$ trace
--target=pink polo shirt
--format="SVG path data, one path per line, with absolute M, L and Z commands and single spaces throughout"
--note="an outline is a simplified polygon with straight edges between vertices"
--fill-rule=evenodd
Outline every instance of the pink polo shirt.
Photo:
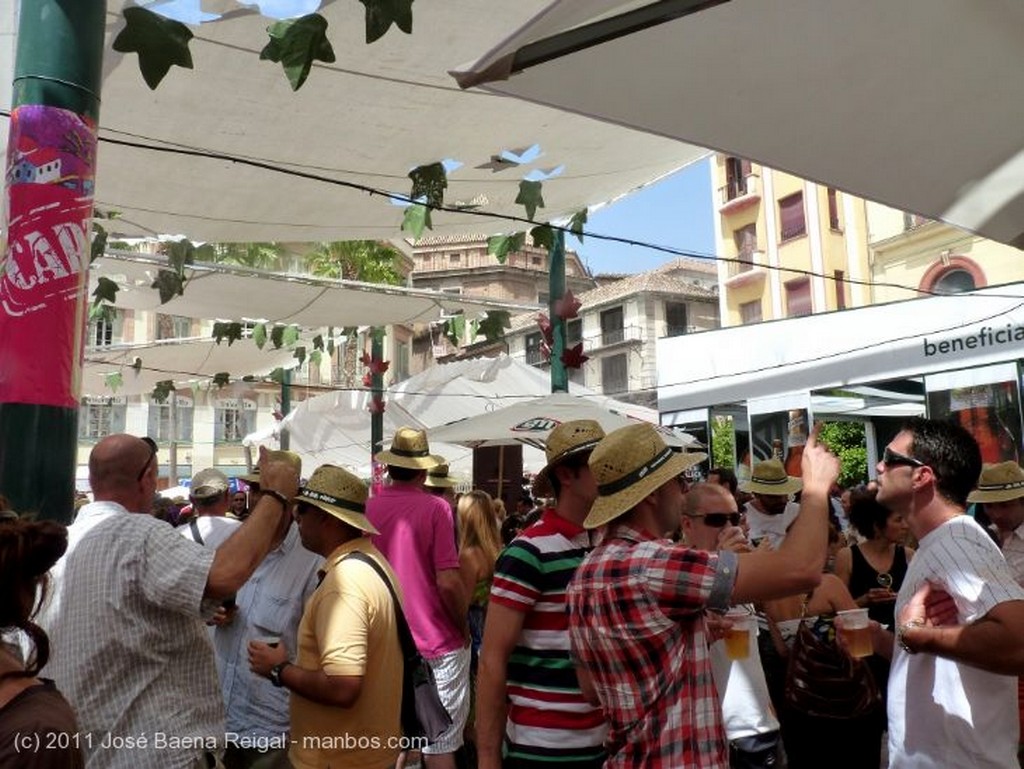
M 431 495 L 420 487 L 388 486 L 367 501 L 366 515 L 381 534 L 372 537 L 373 543 L 388 560 L 398 578 L 404 597 L 403 606 L 407 620 L 418 649 L 425 658 L 434 658 L 464 647 L 462 631 L 449 617 L 444 608 L 437 585 L 437 572 L 459 568 L 451 507 L 444 499 Z

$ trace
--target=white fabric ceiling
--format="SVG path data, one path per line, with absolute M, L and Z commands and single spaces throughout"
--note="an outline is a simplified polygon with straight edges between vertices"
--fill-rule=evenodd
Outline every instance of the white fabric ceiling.
M 143 83 L 135 55 L 114 52 L 110 44 L 123 25 L 121 11 L 127 0 L 109 0 L 96 193 L 97 208 L 123 212 L 108 228 L 124 235 L 180 234 L 199 241 L 300 241 L 396 238 L 404 212 L 384 197 L 233 162 L 225 157 L 255 160 L 278 167 L 407 195 L 412 187 L 407 174 L 414 167 L 451 158 L 464 164 L 450 174 L 445 202 L 485 201 L 479 211 L 525 217 L 523 206 L 515 203 L 520 179 L 529 171 L 564 166 L 564 173 L 544 183 L 539 222 L 567 217 L 584 207 L 605 203 L 703 156 L 703 149 L 489 93 L 461 91 L 446 72 L 526 21 L 545 4 L 540 0 L 497 3 L 492 0 L 447 0 L 413 5 L 414 31 L 409 36 L 393 28 L 376 43 L 365 45 L 363 7 L 357 3 L 326 0 L 322 9 L 337 59 L 334 64 L 316 63 L 304 87 L 293 93 L 279 64 L 258 60 L 271 20 L 230 0 L 204 1 L 204 11 L 230 12 L 228 17 L 198 27 L 190 46 L 195 70 L 173 68 L 154 93 Z M 435 212 L 433 235 L 512 232 L 528 226 L 460 213 Z M 14 2 L 0 3 L 0 73 L 12 73 Z M 538 143 L 542 154 L 531 162 L 494 172 L 482 166 L 504 150 L 521 150 Z M 219 158 L 186 156 L 111 144 L 106 139 L 216 154 Z M 10 77 L 0 87 L 0 108 L 10 109 Z M 0 148 L 6 148 L 8 118 L 0 118 Z
M 1020 128 L 1024 118 L 1024 4 L 1005 0 L 862 0 L 855 2 L 812 0 L 730 0 L 656 26 L 571 53 L 508 76 L 514 54 L 529 45 L 599 18 L 643 6 L 698 6 L 705 3 L 554 0 L 526 25 L 508 27 L 506 39 L 456 74 L 465 83 L 493 80 L 484 88 L 532 101 L 731 153 L 912 212 L 953 223 L 1001 242 L 1024 245 L 1024 142 Z
M 260 350 L 251 339 L 238 340 L 229 346 L 226 341 L 219 345 L 212 339 L 179 339 L 136 345 L 124 345 L 86 349 L 82 380 L 82 396 L 127 396 L 151 393 L 158 382 L 172 379 L 178 388 L 187 388 L 190 383 L 206 386 L 217 372 L 229 372 L 233 381 L 248 375 L 263 376 L 280 367 L 288 367 L 296 363 L 293 349 L 273 350 L 270 345 Z M 121 373 L 122 383 L 116 390 L 106 384 L 107 374 Z M 137 373 L 132 367 L 137 357 L 141 359 L 142 367 Z
M 515 305 L 427 290 L 271 273 L 222 265 L 191 265 L 185 270 L 188 281 L 184 293 L 161 305 L 159 293 L 151 287 L 158 270 L 168 268 L 166 258 L 108 254 L 93 263 L 90 272 L 93 290 L 100 277 L 107 277 L 120 285 L 115 306 L 127 309 L 156 311 L 193 318 L 211 318 L 235 321 L 246 319 L 270 321 L 310 328 L 425 323 L 440 320 L 442 315 L 460 311 L 475 319 L 487 310 L 506 310 L 514 314 L 536 310 L 536 306 Z

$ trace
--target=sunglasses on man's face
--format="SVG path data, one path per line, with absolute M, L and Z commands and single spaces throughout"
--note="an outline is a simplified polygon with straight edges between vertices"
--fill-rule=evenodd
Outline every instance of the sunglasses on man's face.
M 714 528 L 721 528 L 727 525 L 738 526 L 741 520 L 741 514 L 729 512 L 713 512 L 711 513 L 692 515 L 693 518 L 702 518 L 705 524 Z
M 147 436 L 140 439 L 150 448 L 150 454 L 145 464 L 140 471 L 137 477 L 137 481 L 141 482 L 157 454 L 158 450 L 156 442 L 150 437 Z
M 913 467 L 923 467 L 927 464 L 915 458 L 895 451 L 886 446 L 883 453 L 882 464 L 889 468 L 902 466 Z

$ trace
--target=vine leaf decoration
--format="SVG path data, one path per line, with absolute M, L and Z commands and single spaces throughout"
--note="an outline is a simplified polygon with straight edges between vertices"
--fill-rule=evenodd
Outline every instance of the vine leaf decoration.
M 294 19 L 279 21 L 267 28 L 270 40 L 260 53 L 260 60 L 268 60 L 281 64 L 293 91 L 297 91 L 304 84 L 310 73 L 313 62 L 317 60 L 332 64 L 336 59 L 332 46 L 326 35 L 328 21 L 318 13 L 314 13 Z
M 253 327 L 252 338 L 258 349 L 262 350 L 267 342 L 268 334 L 267 336 L 266 324 L 260 323 Z
M 572 216 L 569 223 L 569 228 L 573 235 L 577 237 L 582 243 L 584 239 L 584 227 L 587 221 L 588 214 L 587 209 L 582 209 Z
M 571 348 L 564 350 L 560 358 L 565 367 L 577 369 L 590 358 L 583 353 L 583 343 L 581 342 Z
M 573 294 L 570 289 L 566 289 L 563 296 L 555 301 L 553 309 L 556 315 L 564 320 L 568 320 L 578 317 L 578 312 L 582 304 Z
M 550 251 L 554 244 L 554 230 L 549 223 L 535 227 L 529 231 L 534 246 L 544 248 Z
M 269 378 L 270 380 L 283 385 L 285 378 L 285 371 L 283 367 L 278 367 L 269 373 Z
M 444 166 L 440 161 L 427 165 L 419 166 L 411 171 L 408 175 L 412 182 L 412 189 L 409 197 L 414 201 L 425 197 L 427 205 L 434 208 L 442 206 L 444 201 L 444 192 L 447 187 L 447 176 Z
M 550 320 L 547 315 L 543 313 L 539 313 L 536 319 L 537 324 L 541 332 L 543 341 L 550 347 L 553 346 L 553 328 Z
M 185 267 L 194 263 L 198 255 L 201 260 L 209 261 L 213 251 L 212 245 L 207 244 L 198 248 L 186 238 L 182 240 L 170 243 L 165 249 L 171 270 L 161 269 L 151 287 L 159 290 L 161 304 L 165 304 L 176 296 L 184 294 L 184 288 L 187 282 L 185 275 Z
M 115 211 L 105 212 L 99 209 L 94 209 L 92 225 L 93 237 L 91 244 L 90 255 L 90 265 L 98 258 L 103 255 L 106 249 L 108 241 L 108 234 L 105 228 L 96 221 L 105 219 L 112 220 L 119 218 L 121 212 Z
M 97 286 L 92 293 L 94 300 L 90 308 L 89 316 L 90 320 L 102 319 L 109 321 L 113 316 L 113 305 L 116 301 L 116 297 L 119 290 L 117 283 L 107 277 L 101 276 L 98 280 Z
M 217 372 L 213 377 L 212 384 L 219 389 L 221 389 L 230 383 L 230 376 L 229 372 Z
M 453 317 L 446 319 L 442 328 L 442 333 L 451 343 L 456 348 L 460 347 L 461 341 L 465 337 L 466 320 L 464 315 L 458 314 Z
M 213 328 L 212 335 L 218 345 L 226 338 L 230 347 L 234 341 L 241 340 L 243 333 L 243 328 L 241 323 L 237 322 L 215 322 Z
M 136 375 L 140 373 L 142 368 L 142 361 L 141 357 L 135 357 L 131 367 L 134 371 Z
M 323 352 L 320 350 L 315 349 L 309 353 L 309 363 L 311 367 L 315 368 L 319 368 L 321 364 Z
M 161 380 L 156 383 L 152 392 L 151 396 L 154 401 L 161 404 L 166 402 L 171 392 L 176 390 L 173 380 Z
M 272 329 L 270 335 L 270 339 L 275 349 L 280 349 L 283 344 L 283 339 L 285 327 L 280 325 L 275 325 Z
M 506 311 L 488 311 L 486 316 L 479 324 L 478 333 L 484 335 L 487 341 L 491 342 L 499 340 L 504 337 L 504 329 L 511 327 L 510 313 Z
M 504 235 L 492 236 L 488 238 L 488 253 L 494 254 L 501 265 L 506 262 L 508 254 L 522 249 L 525 242 L 525 232 L 521 232 L 510 235 Z
M 105 375 L 105 385 L 110 388 L 112 392 L 116 393 L 123 383 L 123 377 L 121 372 L 113 372 Z
M 538 181 L 530 181 L 524 180 L 520 182 L 518 195 L 514 202 L 523 205 L 529 220 L 533 221 L 537 208 L 544 208 L 545 206 L 542 194 L 542 183 Z
M 401 228 L 402 231 L 408 231 L 412 234 L 413 238 L 418 240 L 422 235 L 424 229 L 433 229 L 431 218 L 431 209 L 425 205 L 419 204 L 414 204 L 406 207 Z
M 148 87 L 154 91 L 173 65 L 192 70 L 193 64 L 188 44 L 194 35 L 185 24 L 165 17 L 143 7 L 131 6 L 123 9 L 126 25 L 112 42 L 114 50 L 124 53 L 137 53 L 141 73 Z
M 306 358 L 307 351 L 305 346 L 299 346 L 294 349 L 293 356 L 297 361 L 299 366 L 303 365 Z
M 290 347 L 296 344 L 299 339 L 299 327 L 292 325 L 284 328 L 282 336 L 282 339 L 285 346 Z
M 410 35 L 412 31 L 412 0 L 360 0 L 366 9 L 365 15 L 366 29 L 366 43 L 370 44 L 381 38 L 390 28 L 393 23 L 402 31 Z

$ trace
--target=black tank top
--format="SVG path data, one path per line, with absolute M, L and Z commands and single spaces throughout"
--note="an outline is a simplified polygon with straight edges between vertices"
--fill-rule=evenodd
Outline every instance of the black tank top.
M 873 588 L 886 587 L 879 580 L 879 573 L 868 562 L 857 545 L 851 546 L 852 564 L 849 587 L 851 595 L 856 599 Z M 887 572 L 892 578 L 890 589 L 897 593 L 907 572 L 906 549 L 897 545 L 891 569 Z M 893 629 L 895 601 L 885 603 L 869 604 L 869 617 L 874 620 Z

